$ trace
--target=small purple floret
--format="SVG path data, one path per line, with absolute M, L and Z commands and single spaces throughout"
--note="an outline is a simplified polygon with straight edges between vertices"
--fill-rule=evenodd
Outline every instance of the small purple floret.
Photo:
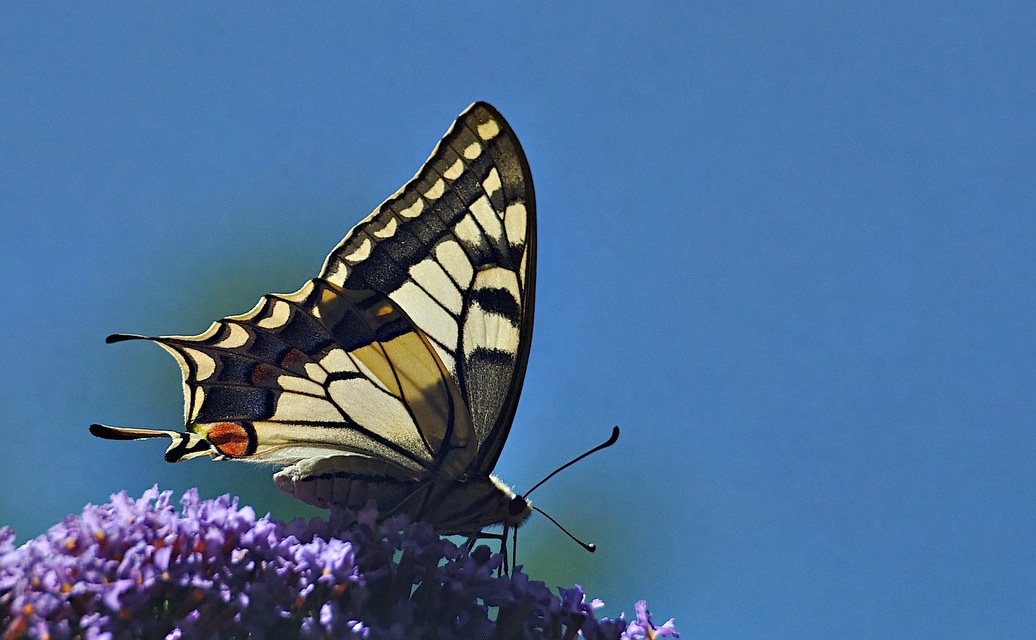
M 625 640 L 654 640 L 658 637 L 680 637 L 674 627 L 674 620 L 670 619 L 660 627 L 655 627 L 651 620 L 651 614 L 647 607 L 646 601 L 642 600 L 635 603 L 636 620 L 630 623 L 621 637 Z
M 559 590 L 559 596 L 517 569 L 510 576 L 493 577 L 503 558 L 482 544 L 469 552 L 434 533 L 428 525 L 397 517 L 380 521 L 373 507 L 323 520 L 280 522 L 262 517 L 228 497 L 202 501 L 194 489 L 183 495 L 179 512 L 170 500 L 171 493 L 153 488 L 137 501 L 120 492 L 103 506 L 88 505 L 81 516 L 68 517 L 41 536 L 17 548 L 10 528 L 0 529 L 0 628 L 3 638 L 224 638 L 466 638 L 481 637 L 578 638 L 609 640 L 677 636 L 670 621 L 655 629 L 643 601 L 636 604 L 637 620 L 595 618 L 600 600 L 587 601 L 581 586 Z

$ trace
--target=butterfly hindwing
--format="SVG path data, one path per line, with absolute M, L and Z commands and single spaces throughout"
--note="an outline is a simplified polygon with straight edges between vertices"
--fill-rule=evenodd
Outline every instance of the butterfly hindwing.
M 190 429 L 211 434 L 213 426 L 236 424 L 241 431 L 222 426 L 228 446 L 216 447 L 225 455 L 286 464 L 343 451 L 388 460 L 415 475 L 437 467 L 458 475 L 469 465 L 476 445 L 460 393 L 426 337 L 390 298 L 376 292 L 349 291 L 317 278 L 292 295 L 266 295 L 250 313 L 219 320 L 200 336 L 155 338 L 178 359 L 184 374 L 187 422 Z M 239 443 L 230 437 L 240 433 Z

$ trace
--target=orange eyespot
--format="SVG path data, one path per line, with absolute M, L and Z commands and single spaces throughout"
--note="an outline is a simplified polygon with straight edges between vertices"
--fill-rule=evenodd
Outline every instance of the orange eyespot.
M 283 356 L 281 363 L 286 366 L 302 364 L 308 361 L 308 356 L 297 348 L 293 348 Z
M 232 457 L 242 457 L 248 453 L 249 437 L 247 431 L 240 425 L 236 423 L 225 422 L 216 424 L 209 429 L 206 435 L 207 440 L 222 454 Z
M 277 374 L 274 368 L 270 365 L 266 363 L 260 362 L 254 368 L 251 376 L 251 380 L 254 385 L 261 386 L 265 386 L 267 382 L 276 379 Z

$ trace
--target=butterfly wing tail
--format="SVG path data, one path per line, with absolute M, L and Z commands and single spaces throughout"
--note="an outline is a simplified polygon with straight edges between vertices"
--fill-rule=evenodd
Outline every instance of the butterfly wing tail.
M 115 440 L 132 440 L 168 437 L 172 440 L 164 455 L 166 462 L 174 462 L 204 455 L 213 455 L 215 451 L 207 440 L 203 436 L 191 433 L 163 430 L 108 426 L 99 424 L 91 424 L 90 429 L 91 434 L 102 439 Z

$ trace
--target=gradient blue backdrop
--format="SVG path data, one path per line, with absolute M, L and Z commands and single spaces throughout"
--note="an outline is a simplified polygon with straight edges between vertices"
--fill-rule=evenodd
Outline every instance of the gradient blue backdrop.
M 533 2 L 505 9 L 487 3 L 319 5 L 164 3 L 4 3 L 0 20 L 0 407 L 0 523 L 14 526 L 21 542 L 113 491 L 200 486 L 207 497 L 228 490 L 281 517 L 304 511 L 272 494 L 269 469 L 204 461 L 165 465 L 160 443 L 110 443 L 89 437 L 90 421 L 172 428 L 182 424 L 179 372 L 171 358 L 146 344 L 104 345 L 108 332 L 196 333 L 218 316 L 247 311 L 264 292 L 295 290 L 351 226 L 410 177 L 457 114 L 474 100 L 490 100 L 510 120 L 525 146 L 537 183 L 540 247 L 536 334 L 523 400 L 498 472 L 519 490 L 621 424 L 620 445 L 570 470 L 536 493 L 536 502 L 602 548 L 587 555 L 538 517 L 523 532 L 520 552 L 530 574 L 553 585 L 581 581 L 615 615 L 643 597 L 690 638 L 1036 637 L 1036 124 L 1036 18 L 1029 2 L 926 5 L 809 3 L 604 5 Z

